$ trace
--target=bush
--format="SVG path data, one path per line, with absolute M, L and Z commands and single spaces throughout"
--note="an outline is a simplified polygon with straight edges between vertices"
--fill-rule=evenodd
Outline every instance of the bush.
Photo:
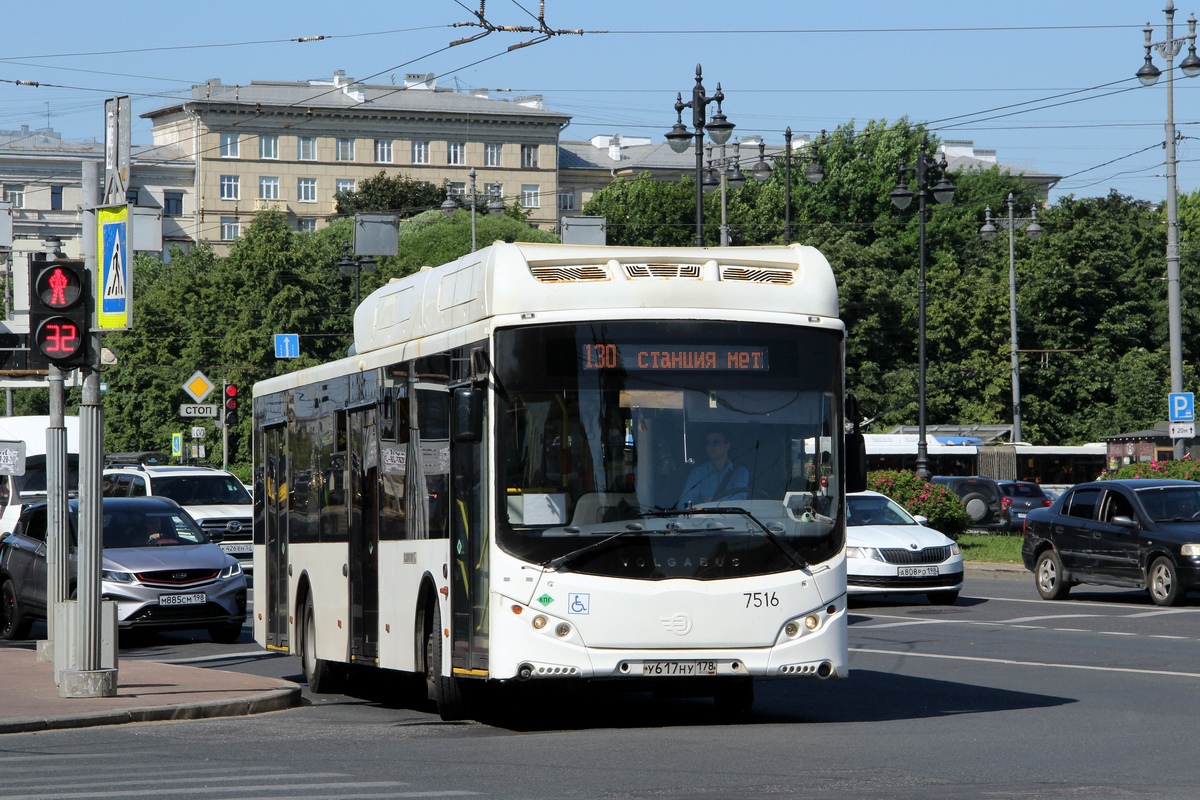
M 1164 478 L 1200 481 L 1200 460 L 1193 460 L 1188 455 L 1179 460 L 1154 461 L 1134 463 L 1121 468 L 1117 472 L 1102 474 L 1101 479 Z
M 871 471 L 868 475 L 868 488 L 886 495 L 905 508 L 910 514 L 925 516 L 928 520 L 928 526 L 955 540 L 968 529 L 969 521 L 964 504 L 957 496 L 943 487 L 929 483 L 913 472 L 900 470 Z

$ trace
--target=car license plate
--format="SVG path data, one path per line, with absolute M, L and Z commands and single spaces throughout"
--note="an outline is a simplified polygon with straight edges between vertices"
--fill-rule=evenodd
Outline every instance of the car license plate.
M 1017 512 L 1016 514 L 1016 518 L 1019 519 L 1024 519 L 1026 516 L 1026 512 Z
M 159 600 L 159 606 L 174 606 L 206 604 L 206 597 L 205 593 L 193 593 L 191 594 L 178 594 L 160 595 Z
M 934 566 L 929 566 L 925 567 L 898 567 L 898 577 L 935 577 L 939 574 L 938 567 Z
M 717 674 L 717 661 L 687 661 L 649 661 L 643 662 L 642 674 L 648 676 L 661 676 L 665 677 L 678 676 L 708 676 Z
M 249 554 L 253 552 L 253 544 L 249 542 L 235 542 L 233 543 L 221 543 L 220 546 L 226 553 L 235 554 Z

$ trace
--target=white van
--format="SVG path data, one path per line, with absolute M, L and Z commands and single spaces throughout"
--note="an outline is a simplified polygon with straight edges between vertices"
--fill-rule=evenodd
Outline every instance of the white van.
M 15 476 L 0 475 L 0 501 L 3 505 L 0 515 L 0 536 L 12 530 L 24 505 L 44 501 L 47 493 L 46 454 L 46 430 L 49 424 L 49 416 L 14 416 L 0 418 L 0 441 L 21 441 L 25 442 L 26 460 L 24 475 Z M 66 417 L 64 421 L 67 437 L 68 464 L 67 487 L 69 493 L 76 493 L 78 486 L 79 417 Z

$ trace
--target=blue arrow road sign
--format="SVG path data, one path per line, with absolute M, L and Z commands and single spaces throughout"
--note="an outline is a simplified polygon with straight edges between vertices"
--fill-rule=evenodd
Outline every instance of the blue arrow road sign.
M 1169 422 L 1194 422 L 1195 414 L 1194 396 L 1192 392 L 1169 393 Z
M 298 334 L 274 334 L 275 358 L 296 358 L 300 355 Z

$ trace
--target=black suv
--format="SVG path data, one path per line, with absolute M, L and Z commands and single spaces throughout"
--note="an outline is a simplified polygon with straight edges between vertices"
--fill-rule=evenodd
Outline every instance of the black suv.
M 930 479 L 932 483 L 942 486 L 957 496 L 963 501 L 970 523 L 974 527 L 998 527 L 1006 525 L 1002 503 L 1003 494 L 996 480 L 981 476 L 937 476 Z

